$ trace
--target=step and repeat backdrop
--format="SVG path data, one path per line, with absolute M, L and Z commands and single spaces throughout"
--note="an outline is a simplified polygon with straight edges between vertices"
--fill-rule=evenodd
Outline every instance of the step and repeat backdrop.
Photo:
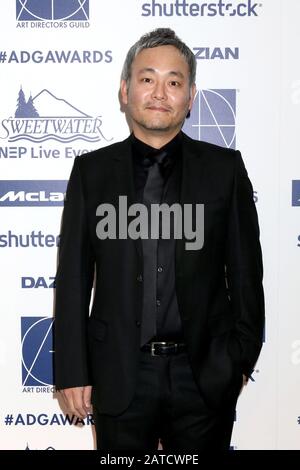
M 0 359 L 1 381 L 0 449 L 94 449 L 92 415 L 82 421 L 62 411 L 53 383 L 52 359 L 53 299 L 61 217 L 66 186 L 75 156 L 123 139 L 129 132 L 118 98 L 121 68 L 128 48 L 143 34 L 157 27 L 171 27 L 194 51 L 197 62 L 197 93 L 191 117 L 185 122 L 184 131 L 194 138 L 241 150 L 254 190 L 254 196 L 259 215 L 265 271 L 266 323 L 264 347 L 249 383 L 243 390 L 238 403 L 232 441 L 232 449 L 300 449 L 300 179 L 299 145 L 300 125 L 299 0 L 219 0 L 212 2 L 194 0 L 0 0 L 0 273 Z

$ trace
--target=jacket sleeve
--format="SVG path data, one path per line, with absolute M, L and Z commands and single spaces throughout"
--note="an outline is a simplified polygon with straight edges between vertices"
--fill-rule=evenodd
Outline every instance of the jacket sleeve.
M 89 235 L 87 216 L 80 169 L 81 158 L 76 156 L 67 189 L 62 221 L 59 251 L 58 267 L 56 277 L 55 321 L 54 336 L 54 370 L 55 384 L 58 389 L 88 385 L 90 382 L 88 369 L 87 338 L 87 325 L 89 314 L 89 306 L 94 273 L 94 257 Z
M 232 197 L 229 212 L 228 232 L 225 263 L 229 295 L 236 320 L 235 333 L 240 345 L 242 371 L 246 376 L 250 376 L 258 357 L 262 346 L 264 331 L 264 297 L 262 281 L 263 277 L 263 269 L 261 248 L 259 238 L 259 229 L 257 213 L 253 197 L 253 189 L 243 162 L 240 152 L 235 151 L 235 167 Z

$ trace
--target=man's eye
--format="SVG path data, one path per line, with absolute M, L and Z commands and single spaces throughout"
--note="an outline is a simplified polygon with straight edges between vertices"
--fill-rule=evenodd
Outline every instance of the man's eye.
M 180 83 L 177 81 L 171 81 L 170 84 L 172 86 L 176 86 L 174 87 L 179 86 L 180 86 Z
M 151 79 L 147 77 L 143 78 L 142 77 L 142 82 L 149 83 L 151 82 Z

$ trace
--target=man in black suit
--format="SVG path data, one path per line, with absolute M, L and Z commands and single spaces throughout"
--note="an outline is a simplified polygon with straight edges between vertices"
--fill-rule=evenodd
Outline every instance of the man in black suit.
M 239 152 L 190 139 L 180 130 L 191 108 L 195 92 L 196 61 L 192 52 L 170 29 L 160 28 L 145 35 L 129 50 L 122 73 L 120 96 L 133 133 L 126 140 L 76 158 L 68 185 L 62 226 L 58 269 L 56 279 L 55 362 L 56 385 L 62 392 L 70 411 L 82 418 L 87 414 L 92 400 L 99 450 L 156 450 L 160 439 L 164 450 L 223 450 L 229 448 L 236 402 L 242 386 L 250 375 L 261 349 L 264 323 L 264 302 L 262 282 L 262 263 L 257 216 L 251 184 Z M 182 212 L 169 212 L 155 218 L 151 211 L 161 203 L 165 208 L 180 207 Z M 89 307 L 93 282 L 95 291 L 91 311 Z M 167 224 L 170 230 L 163 236 Z

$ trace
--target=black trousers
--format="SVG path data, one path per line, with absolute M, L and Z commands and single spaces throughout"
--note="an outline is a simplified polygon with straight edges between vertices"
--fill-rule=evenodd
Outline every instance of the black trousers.
M 158 450 L 159 440 L 164 451 L 209 450 L 229 450 L 235 412 L 236 401 L 218 412 L 209 409 L 203 400 L 194 379 L 187 354 L 183 352 L 165 357 L 161 356 L 151 356 L 149 352 L 140 352 L 139 375 L 135 394 L 128 408 L 121 415 L 113 416 L 101 413 L 94 407 L 94 416 L 97 438 L 97 449 L 104 451 L 115 450 L 142 451 L 146 450 L 153 451 Z

